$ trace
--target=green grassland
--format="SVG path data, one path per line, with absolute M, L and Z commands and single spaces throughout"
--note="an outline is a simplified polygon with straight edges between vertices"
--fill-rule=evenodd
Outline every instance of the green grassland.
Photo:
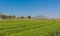
M 0 20 L 0 36 L 60 36 L 60 20 Z

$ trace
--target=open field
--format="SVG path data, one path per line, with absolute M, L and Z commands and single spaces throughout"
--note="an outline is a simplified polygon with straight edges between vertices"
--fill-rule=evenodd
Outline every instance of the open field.
M 60 32 L 60 20 L 0 20 L 0 36 L 59 36 Z

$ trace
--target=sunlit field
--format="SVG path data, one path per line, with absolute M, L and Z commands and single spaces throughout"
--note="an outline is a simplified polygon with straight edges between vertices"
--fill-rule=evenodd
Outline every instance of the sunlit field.
M 0 20 L 0 36 L 60 36 L 59 33 L 60 35 L 60 20 Z

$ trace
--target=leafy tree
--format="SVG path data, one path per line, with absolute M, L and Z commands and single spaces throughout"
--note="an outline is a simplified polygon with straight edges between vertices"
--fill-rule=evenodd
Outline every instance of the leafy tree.
M 10 15 L 7 17 L 10 19 L 12 19 L 12 16 Z
M 17 17 L 14 15 L 11 17 L 14 19 Z
M 31 19 L 31 16 L 27 16 L 28 19 Z
M 21 16 L 21 19 L 24 19 L 24 16 Z
M 6 15 L 2 15 L 1 17 L 2 19 L 6 19 L 8 17 Z

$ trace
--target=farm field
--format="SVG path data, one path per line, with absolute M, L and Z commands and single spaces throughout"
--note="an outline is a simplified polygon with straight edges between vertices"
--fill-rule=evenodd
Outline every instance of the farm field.
M 0 20 L 0 36 L 60 36 L 60 20 Z

